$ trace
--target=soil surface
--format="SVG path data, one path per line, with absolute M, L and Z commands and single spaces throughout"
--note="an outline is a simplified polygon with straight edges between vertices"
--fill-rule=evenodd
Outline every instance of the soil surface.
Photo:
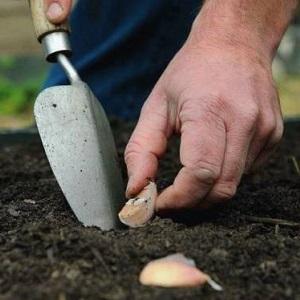
M 83 228 L 76 220 L 66 202 L 50 169 L 38 138 L 17 142 L 0 139 L 0 300 L 21 299 L 115 299 L 165 299 L 300 299 L 300 227 L 264 223 L 263 219 L 254 220 L 248 217 L 269 218 L 279 218 L 291 222 L 300 222 L 300 177 L 293 163 L 292 157 L 300 159 L 300 123 L 287 125 L 283 143 L 266 167 L 256 175 L 244 178 L 236 196 L 227 206 L 216 208 L 212 211 L 203 213 L 181 215 L 172 220 L 157 218 L 146 227 L 137 229 L 124 228 L 116 231 L 103 232 L 95 228 Z M 198 266 L 224 287 L 224 292 L 216 292 L 209 287 L 180 289 L 166 289 L 141 286 L 138 281 L 138 275 L 144 265 L 151 260 L 180 251 L 195 260 Z M 173 145 L 162 162 L 162 167 L 157 181 L 160 188 L 170 184 L 179 167 L 176 146 L 179 141 L 173 141 Z M 113 121 L 120 158 L 134 124 Z

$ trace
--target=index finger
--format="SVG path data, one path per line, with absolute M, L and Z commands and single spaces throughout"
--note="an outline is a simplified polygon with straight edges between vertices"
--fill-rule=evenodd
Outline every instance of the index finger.
M 159 211 L 184 209 L 185 208 L 192 208 L 202 204 L 201 203 L 219 177 L 220 176 L 224 157 L 226 142 L 226 131 L 225 126 L 221 120 L 216 120 L 213 116 L 200 120 L 187 122 L 182 125 L 182 130 L 180 150 L 180 157 L 183 167 L 179 172 L 173 184 L 164 190 L 159 196 L 156 203 L 156 209 Z

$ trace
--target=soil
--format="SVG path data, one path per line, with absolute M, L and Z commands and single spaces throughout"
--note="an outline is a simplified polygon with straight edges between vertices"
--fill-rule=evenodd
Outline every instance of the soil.
M 182 214 L 172 219 L 155 219 L 146 227 L 135 229 L 123 228 L 119 230 L 104 232 L 95 228 L 84 228 L 76 220 L 66 202 L 50 169 L 38 138 L 10 140 L 6 138 L 0 141 L 0 299 L 60 299 L 152 299 L 300 299 L 300 227 L 269 224 L 260 219 L 253 221 L 248 216 L 263 218 L 279 218 L 287 221 L 300 222 L 300 178 L 291 157 L 300 158 L 300 123 L 287 124 L 283 143 L 265 168 L 252 176 L 244 178 L 236 196 L 228 205 L 216 208 L 210 212 Z M 195 260 L 198 266 L 224 287 L 224 292 L 216 292 L 209 287 L 180 289 L 166 289 L 141 286 L 138 281 L 138 275 L 144 265 L 151 260 L 176 252 L 180 252 Z M 175 139 L 163 162 L 157 181 L 160 189 L 171 183 L 179 166 Z M 134 124 L 113 121 L 120 158 Z

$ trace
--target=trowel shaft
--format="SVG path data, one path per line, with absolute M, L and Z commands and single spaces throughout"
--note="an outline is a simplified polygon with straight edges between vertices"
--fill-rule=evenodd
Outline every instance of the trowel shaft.
M 70 82 L 73 83 L 80 81 L 82 81 L 81 80 L 76 70 L 73 66 L 68 58 L 63 54 L 58 54 L 57 56 L 57 60 L 65 72 Z

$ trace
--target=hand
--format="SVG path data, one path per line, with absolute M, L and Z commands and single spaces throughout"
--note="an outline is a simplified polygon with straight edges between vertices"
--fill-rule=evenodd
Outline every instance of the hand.
M 72 0 L 44 0 L 46 5 L 46 14 L 49 21 L 54 24 L 60 24 L 64 22 L 68 17 L 71 12 L 72 4 Z
M 272 78 L 271 64 L 272 58 L 261 54 L 257 47 L 247 48 L 243 45 L 235 45 L 221 41 L 213 41 L 203 38 L 199 39 L 192 34 L 188 40 L 167 67 L 144 105 L 138 123 L 125 150 L 125 159 L 128 169 L 129 181 L 127 189 L 127 197 L 135 195 L 147 184 L 147 178 L 155 178 L 158 166 L 158 159 L 165 153 L 168 140 L 173 133 L 181 134 L 180 159 L 183 166 L 172 185 L 165 189 L 157 199 L 157 211 L 199 207 L 204 207 L 227 200 L 234 196 L 243 173 L 262 163 L 280 140 L 283 130 L 282 118 L 277 93 Z

